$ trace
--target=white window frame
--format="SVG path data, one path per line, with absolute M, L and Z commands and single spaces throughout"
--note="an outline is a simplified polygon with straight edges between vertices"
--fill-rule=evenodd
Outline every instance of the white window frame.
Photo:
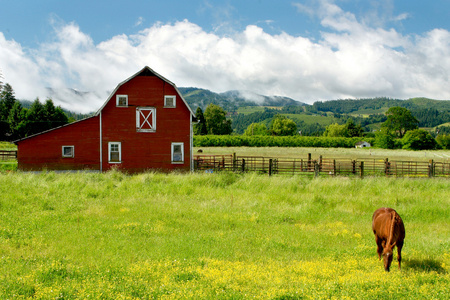
M 121 142 L 109 142 L 108 145 L 108 159 L 109 163 L 120 163 L 122 162 L 121 157 Z M 112 148 L 113 146 L 117 146 L 118 158 L 117 162 L 115 159 L 114 162 L 111 158 Z
M 173 142 L 171 145 L 171 158 L 172 164 L 183 164 L 184 162 L 184 143 L 180 142 Z M 177 161 L 174 160 L 175 150 L 175 146 L 181 146 L 181 160 L 177 160 Z
M 128 107 L 128 95 L 116 95 L 116 106 L 119 107 Z M 119 100 L 124 97 L 125 99 L 125 105 L 120 105 L 120 104 Z
M 137 132 L 156 132 L 156 108 L 152 107 L 137 107 L 136 110 L 136 128 Z M 140 120 L 142 116 L 143 120 Z M 151 117 L 151 123 L 149 120 Z M 147 128 L 147 126 L 149 127 L 151 128 Z
M 62 157 L 65 158 L 73 158 L 74 156 L 74 146 L 72 145 L 69 146 L 67 145 L 63 146 L 62 147 Z M 71 154 L 67 155 L 65 152 L 65 148 L 66 150 L 67 148 L 71 149 Z
M 168 95 L 164 96 L 164 107 L 167 108 L 176 108 L 176 95 Z M 170 105 L 167 103 L 170 98 L 172 101 L 172 105 Z

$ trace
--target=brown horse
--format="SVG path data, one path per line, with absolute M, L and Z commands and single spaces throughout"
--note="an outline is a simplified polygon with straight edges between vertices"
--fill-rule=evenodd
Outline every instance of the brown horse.
M 379 208 L 374 213 L 372 219 L 372 227 L 377 245 L 377 252 L 380 260 L 382 255 L 383 257 L 385 271 L 389 272 L 390 266 L 393 259 L 393 250 L 395 246 L 397 246 L 398 258 L 398 266 L 401 270 L 401 250 L 403 246 L 405 235 L 405 228 L 402 220 L 399 214 L 393 208 Z

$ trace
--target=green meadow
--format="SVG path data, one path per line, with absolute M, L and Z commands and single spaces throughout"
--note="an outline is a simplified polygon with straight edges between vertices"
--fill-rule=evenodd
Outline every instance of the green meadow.
M 450 292 L 450 181 L 446 179 L 421 179 L 370 177 L 364 179 L 340 177 L 316 178 L 269 176 L 253 174 L 222 173 L 168 174 L 150 173 L 130 175 L 112 171 L 107 173 L 64 173 L 44 172 L 39 174 L 16 172 L 0 173 L 0 299 L 396 299 L 447 299 Z M 401 270 L 397 269 L 395 252 L 392 270 L 387 274 L 378 258 L 371 223 L 372 212 L 383 205 L 395 208 L 405 222 L 406 236 Z

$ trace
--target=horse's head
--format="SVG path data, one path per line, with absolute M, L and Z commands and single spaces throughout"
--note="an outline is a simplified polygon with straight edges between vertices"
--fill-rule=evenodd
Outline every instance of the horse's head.
M 385 271 L 389 272 L 390 271 L 390 267 L 393 259 L 393 249 L 395 245 L 395 244 L 393 245 L 389 245 L 383 249 L 383 253 L 382 253 L 384 265 Z

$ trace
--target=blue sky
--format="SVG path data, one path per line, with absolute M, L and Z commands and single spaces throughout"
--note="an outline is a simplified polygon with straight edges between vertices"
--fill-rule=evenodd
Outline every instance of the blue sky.
M 147 65 L 179 86 L 192 86 L 209 89 L 216 92 L 237 89 L 268 95 L 286 96 L 307 103 L 322 100 L 384 96 L 404 99 L 422 96 L 438 99 L 450 99 L 450 0 L 417 1 L 393 0 L 260 0 L 220 1 L 204 0 L 182 1 L 61 1 L 54 0 L 6 1 L 0 0 L 0 68 L 3 82 L 12 84 L 18 98 L 25 99 L 45 98 L 50 96 L 45 88 L 50 87 L 55 91 L 51 96 L 58 105 L 79 111 L 92 111 L 100 106 L 117 84 Z M 67 87 L 92 93 L 78 99 L 64 92 Z

